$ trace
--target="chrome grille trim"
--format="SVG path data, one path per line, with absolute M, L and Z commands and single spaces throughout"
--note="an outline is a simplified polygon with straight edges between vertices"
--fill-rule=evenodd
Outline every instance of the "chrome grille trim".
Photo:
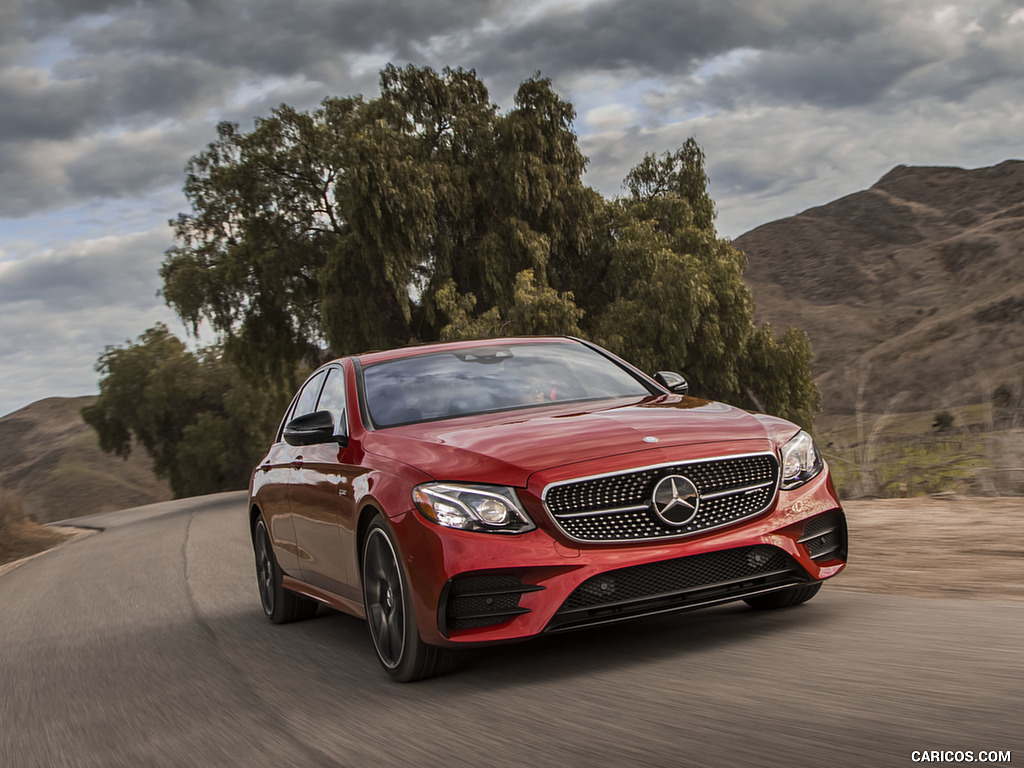
M 558 516 L 563 519 L 593 516 L 607 514 L 641 511 L 648 509 L 648 505 L 637 505 L 635 506 L 613 508 L 570 513 L 563 513 Z
M 752 485 L 733 489 L 728 489 L 721 491 L 704 494 L 701 495 L 701 500 L 709 500 L 726 496 L 731 495 L 748 494 L 757 490 L 773 485 L 771 480 L 766 482 Z
M 764 513 L 771 508 L 778 494 L 781 473 L 775 452 L 765 451 L 646 465 L 623 471 L 590 475 L 549 483 L 542 491 L 541 497 L 545 510 L 564 534 L 574 541 L 584 543 L 657 541 L 700 535 Z M 650 496 L 658 480 L 670 474 L 681 474 L 694 482 L 700 495 L 701 505 L 695 518 L 682 526 L 670 526 L 659 519 L 650 508 Z M 643 504 L 637 504 L 637 496 L 642 496 Z

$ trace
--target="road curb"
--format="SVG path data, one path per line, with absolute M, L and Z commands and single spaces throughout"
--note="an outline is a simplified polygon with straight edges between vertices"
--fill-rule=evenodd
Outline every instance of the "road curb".
M 45 550 L 24 558 L 0 565 L 0 577 L 28 562 L 36 558 L 59 549 L 78 540 L 92 535 L 101 532 L 103 528 L 61 525 L 52 525 L 47 527 L 59 532 L 68 534 L 68 538 Z

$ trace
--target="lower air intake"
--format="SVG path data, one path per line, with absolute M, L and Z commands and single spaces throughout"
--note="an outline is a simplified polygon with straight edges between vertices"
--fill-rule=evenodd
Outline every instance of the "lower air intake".
M 818 563 L 823 563 L 835 560 L 841 560 L 845 562 L 847 558 L 847 528 L 844 514 L 838 510 L 814 518 L 806 524 L 800 542 L 807 550 L 811 558 Z
M 442 602 L 442 615 L 441 630 L 446 636 L 451 630 L 468 629 L 490 626 L 502 623 L 530 611 L 518 605 L 522 594 L 543 589 L 543 587 L 522 584 L 520 580 L 511 574 L 482 574 L 457 577 L 448 582 Z
M 610 571 L 590 578 L 578 586 L 555 615 L 547 631 L 559 631 L 706 606 L 743 598 L 806 582 L 809 576 L 785 551 L 769 545 L 756 545 L 696 555 Z

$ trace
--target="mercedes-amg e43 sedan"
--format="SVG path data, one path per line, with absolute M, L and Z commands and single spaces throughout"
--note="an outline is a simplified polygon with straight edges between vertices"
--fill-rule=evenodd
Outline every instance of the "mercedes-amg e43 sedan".
M 808 434 L 790 422 L 686 395 L 687 384 L 680 375 L 663 371 L 651 377 L 595 345 L 568 337 L 496 339 L 417 346 L 338 359 L 318 369 L 294 396 L 273 443 L 251 479 L 249 512 L 263 612 L 275 624 L 312 617 L 320 602 L 366 619 L 379 662 L 395 680 L 410 681 L 446 672 L 456 649 L 474 644 L 497 643 L 741 600 L 758 609 L 788 607 L 809 600 L 846 562 L 846 522 L 825 464 Z

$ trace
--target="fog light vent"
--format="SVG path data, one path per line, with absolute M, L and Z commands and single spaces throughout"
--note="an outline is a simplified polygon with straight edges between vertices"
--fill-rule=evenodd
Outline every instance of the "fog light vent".
M 835 560 L 847 561 L 847 528 L 844 513 L 837 511 L 819 516 L 807 522 L 800 542 L 806 549 L 812 560 L 818 563 L 823 563 Z
M 518 605 L 523 593 L 545 589 L 534 585 L 525 585 L 512 574 L 480 574 L 457 577 L 449 581 L 442 596 L 441 631 L 446 635 L 452 630 L 476 628 L 496 625 L 531 611 Z

